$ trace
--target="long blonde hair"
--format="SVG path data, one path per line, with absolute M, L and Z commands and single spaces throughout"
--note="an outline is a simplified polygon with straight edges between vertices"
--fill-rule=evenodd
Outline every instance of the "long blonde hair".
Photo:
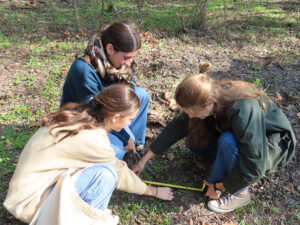
M 262 105 L 265 108 L 263 101 L 257 97 L 261 96 L 271 101 L 271 100 L 264 92 L 259 90 L 255 85 L 248 82 L 242 81 L 236 81 L 230 80 L 218 81 L 208 77 L 204 74 L 198 74 L 196 75 L 191 75 L 186 77 L 178 86 L 175 93 L 175 99 L 177 103 L 180 107 L 187 108 L 198 106 L 199 108 L 205 107 L 208 101 L 212 101 L 215 105 L 215 111 L 220 112 L 226 109 L 236 101 L 244 99 L 252 98 L 256 98 Z M 209 63 L 202 63 L 206 68 L 210 68 Z M 202 68 L 202 71 L 207 72 L 208 70 L 204 71 Z
M 175 99 L 178 105 L 183 108 L 189 108 L 193 107 L 202 108 L 206 107 L 207 103 L 210 101 L 214 103 L 214 111 L 218 114 L 223 115 L 226 113 L 226 109 L 232 105 L 236 101 L 256 97 L 265 110 L 265 105 L 259 96 L 263 97 L 270 101 L 272 100 L 263 92 L 259 90 L 256 86 L 248 82 L 242 81 L 235 81 L 231 80 L 217 81 L 205 75 L 205 72 L 209 71 L 211 65 L 208 63 L 200 63 L 200 74 L 187 76 L 178 86 L 175 92 Z M 196 118 L 189 119 L 188 126 L 188 135 L 186 141 L 187 146 L 192 147 L 199 147 L 208 144 L 212 138 L 216 137 L 218 132 L 215 128 L 215 119 L 209 117 L 204 120 Z

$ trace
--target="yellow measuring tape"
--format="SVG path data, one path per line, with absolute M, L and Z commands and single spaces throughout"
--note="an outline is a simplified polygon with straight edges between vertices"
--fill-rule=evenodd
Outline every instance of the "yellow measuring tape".
M 170 187 L 184 189 L 198 191 L 203 192 L 206 186 L 204 182 L 201 189 L 198 188 L 187 187 L 183 186 L 170 184 L 163 183 L 150 181 L 143 180 L 144 183 L 156 185 Z

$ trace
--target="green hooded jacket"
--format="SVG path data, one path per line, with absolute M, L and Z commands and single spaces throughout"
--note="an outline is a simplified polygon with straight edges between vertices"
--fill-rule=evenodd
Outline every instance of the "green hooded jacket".
M 222 132 L 231 131 L 234 135 L 237 141 L 239 149 L 239 168 L 233 171 L 224 178 L 223 183 L 226 189 L 229 193 L 233 193 L 258 181 L 265 173 L 274 172 L 287 165 L 292 159 L 294 155 L 296 146 L 296 139 L 292 128 L 288 120 L 281 110 L 273 103 L 266 100 L 262 101 L 265 103 L 265 110 L 261 103 L 256 99 L 250 99 L 236 101 L 233 105 L 226 110 L 226 115 L 221 118 L 216 117 L 216 123 L 218 127 Z M 164 129 L 161 133 L 151 145 L 150 148 L 155 154 L 161 154 L 167 150 L 172 145 L 181 139 L 187 136 L 188 132 L 188 118 L 186 114 L 181 114 L 173 119 Z

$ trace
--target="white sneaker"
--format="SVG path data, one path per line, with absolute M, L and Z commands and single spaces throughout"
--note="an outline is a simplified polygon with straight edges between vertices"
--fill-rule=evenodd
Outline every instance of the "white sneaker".
M 208 208 L 214 212 L 223 213 L 232 211 L 239 207 L 241 207 L 247 205 L 250 201 L 251 200 L 249 191 L 247 190 L 237 192 L 234 194 L 233 195 L 229 194 L 226 196 L 222 197 L 217 200 L 212 200 L 208 202 Z
M 144 149 L 144 145 L 140 144 L 141 145 L 137 145 L 136 148 L 137 151 L 140 151 Z

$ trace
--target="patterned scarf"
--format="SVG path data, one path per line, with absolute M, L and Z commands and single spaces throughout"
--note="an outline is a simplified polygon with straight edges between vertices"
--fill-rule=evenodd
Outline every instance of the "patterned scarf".
M 87 48 L 82 56 L 79 56 L 79 57 L 93 67 L 93 68 L 98 75 L 100 77 L 104 80 L 111 82 L 120 82 L 130 84 L 135 84 L 135 81 L 133 79 L 135 63 L 133 62 L 131 66 L 131 67 L 126 66 L 124 65 L 119 69 L 114 68 L 113 66 L 108 60 L 105 54 L 101 39 L 98 35 L 94 35 L 88 44 Z

